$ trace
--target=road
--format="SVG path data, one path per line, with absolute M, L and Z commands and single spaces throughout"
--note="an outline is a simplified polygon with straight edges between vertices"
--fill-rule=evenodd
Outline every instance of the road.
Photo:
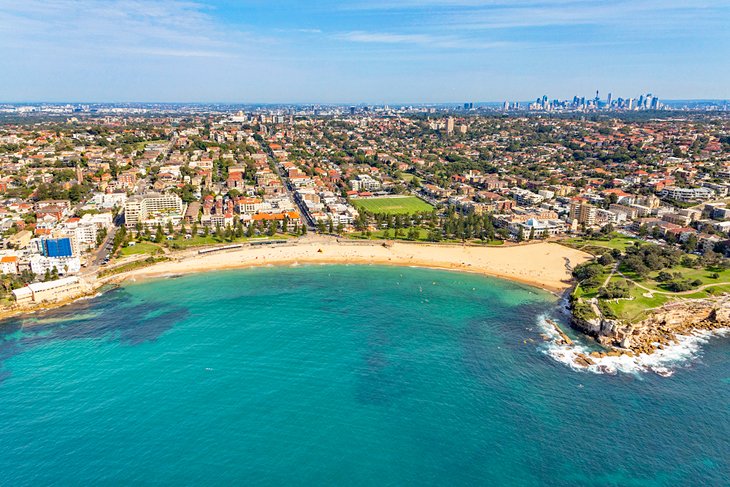
M 101 267 L 101 265 L 107 254 L 111 252 L 111 248 L 115 236 L 123 221 L 123 218 L 120 213 L 116 218 L 113 226 L 109 229 L 105 238 L 101 244 L 86 259 L 86 267 L 82 269 L 81 275 L 95 275 Z
M 316 231 L 316 226 L 314 221 L 305 204 L 295 197 L 293 189 L 287 176 L 283 174 L 283 172 L 270 147 L 264 142 L 260 142 L 259 145 L 265 151 L 277 174 L 280 178 L 289 197 L 297 206 L 301 215 L 302 215 L 309 231 Z

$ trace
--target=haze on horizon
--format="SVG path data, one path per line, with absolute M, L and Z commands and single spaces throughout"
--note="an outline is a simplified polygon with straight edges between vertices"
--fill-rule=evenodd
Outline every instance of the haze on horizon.
M 730 64 L 725 60 L 730 52 L 730 0 L 688 2 L 675 0 L 354 0 L 350 1 L 242 0 L 193 1 L 179 0 L 0 0 L 0 100 L 7 102 L 36 101 L 138 102 L 353 103 L 438 102 L 528 100 L 546 94 L 551 97 L 593 96 L 595 90 L 625 97 L 651 92 L 664 99 L 729 99 Z

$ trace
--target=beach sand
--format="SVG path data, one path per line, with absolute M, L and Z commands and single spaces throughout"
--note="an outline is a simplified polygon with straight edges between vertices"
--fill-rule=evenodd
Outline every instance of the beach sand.
M 568 265 L 572 267 L 591 259 L 589 254 L 557 244 L 543 242 L 501 247 L 483 247 L 395 242 L 386 246 L 380 242 L 358 241 L 340 241 L 334 237 L 308 236 L 285 245 L 251 247 L 246 245 L 242 248 L 201 255 L 195 250 L 174 254 L 172 260 L 112 277 L 109 281 L 144 278 L 256 266 L 310 264 L 363 264 L 413 266 L 466 271 L 513 280 L 554 292 L 560 292 L 570 287 L 571 275 Z

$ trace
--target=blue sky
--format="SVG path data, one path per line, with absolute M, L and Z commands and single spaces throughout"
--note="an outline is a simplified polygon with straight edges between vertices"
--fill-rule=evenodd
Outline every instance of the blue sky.
M 615 97 L 651 92 L 663 99 L 730 98 L 730 0 L 350 0 L 238 0 L 203 1 L 171 0 L 0 0 L 0 101 L 168 101 L 397 103 L 525 100 L 544 95 L 562 98 L 611 91 Z

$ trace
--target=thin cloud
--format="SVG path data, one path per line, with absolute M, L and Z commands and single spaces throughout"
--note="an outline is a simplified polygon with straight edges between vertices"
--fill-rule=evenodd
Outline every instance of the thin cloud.
M 221 57 L 224 51 L 233 47 L 208 13 L 209 8 L 201 4 L 176 0 L 163 0 L 156 2 L 129 0 L 102 1 L 98 0 L 26 0 L 22 3 L 11 0 L 0 0 L 0 25 L 5 26 L 0 31 L 0 45 L 11 42 L 45 43 L 49 47 L 63 47 L 70 52 L 88 50 L 90 46 L 97 50 L 112 52 L 119 51 L 131 51 L 141 54 L 196 57 Z
M 167 49 L 154 49 L 136 48 L 134 49 L 128 49 L 120 50 L 120 52 L 131 54 L 138 54 L 151 56 L 166 57 L 193 58 L 230 58 L 235 56 L 229 53 L 224 52 L 197 50 Z
M 350 32 L 336 34 L 335 38 L 351 42 L 360 43 L 391 45 L 410 45 L 433 48 L 456 49 L 489 49 L 500 48 L 515 45 L 517 43 L 499 41 L 495 42 L 486 42 L 478 40 L 468 39 L 455 36 L 443 36 L 415 33 L 370 32 L 366 31 L 352 31 Z

